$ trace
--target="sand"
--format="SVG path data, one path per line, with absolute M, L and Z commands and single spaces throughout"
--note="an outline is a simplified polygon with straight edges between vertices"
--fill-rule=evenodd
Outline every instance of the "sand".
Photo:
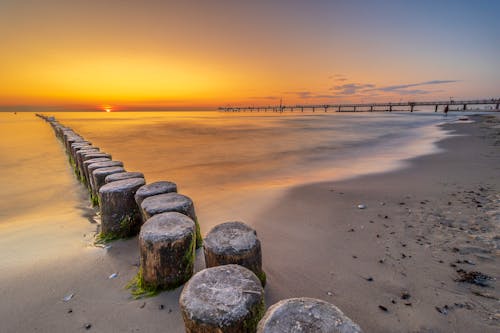
M 458 134 L 438 143 L 443 152 L 410 160 L 408 168 L 389 173 L 367 176 L 345 181 L 313 184 L 292 188 L 246 222 L 256 228 L 262 243 L 263 263 L 268 279 L 265 291 L 268 306 L 282 299 L 292 297 L 315 297 L 334 303 L 367 332 L 497 332 L 500 326 L 498 281 L 490 281 L 490 288 L 456 281 L 460 276 L 456 270 L 478 271 L 496 278 L 500 275 L 498 255 L 500 135 L 499 117 L 473 117 L 474 121 L 447 125 L 446 129 Z M 0 279 L 0 315 L 2 332 L 75 332 L 88 330 L 98 332 L 184 332 L 178 301 L 181 288 L 150 298 L 133 300 L 124 286 L 136 273 L 139 260 L 137 243 L 135 239 L 113 242 L 110 249 L 87 247 L 53 260 L 37 262 L 22 270 L 2 271 Z M 197 250 L 197 271 L 204 266 L 202 252 Z M 67 302 L 61 299 L 70 293 L 75 295 Z M 358 204 L 366 204 L 366 209 L 357 209 Z M 107 278 L 114 273 L 119 273 L 115 279 Z

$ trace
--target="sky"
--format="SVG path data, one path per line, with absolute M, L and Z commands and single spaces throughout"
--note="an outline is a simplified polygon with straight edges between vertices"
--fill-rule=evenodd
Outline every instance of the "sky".
M 284 104 L 412 101 L 485 98 L 500 98 L 500 1 L 492 0 L 461 1 L 303 0 L 234 1 L 226 0 L 174 1 L 134 0 L 0 0 L 0 111 L 47 110 L 157 110 L 207 109 L 231 105 L 275 105 L 282 99 Z

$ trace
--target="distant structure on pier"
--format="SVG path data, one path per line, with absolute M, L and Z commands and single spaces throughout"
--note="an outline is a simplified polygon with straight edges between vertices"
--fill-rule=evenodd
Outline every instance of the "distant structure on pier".
M 430 101 L 418 102 L 374 103 L 342 104 L 308 104 L 282 105 L 282 98 L 279 105 L 258 106 L 218 107 L 218 111 L 228 112 L 283 112 L 288 111 L 292 112 L 297 111 L 304 112 L 304 110 L 319 111 L 327 112 L 330 110 L 336 112 L 380 112 L 405 111 L 412 112 L 417 111 L 416 107 L 433 107 L 436 113 L 441 106 L 443 108 L 448 107 L 450 111 L 466 111 L 474 106 L 490 106 L 490 110 L 486 109 L 483 111 L 500 111 L 500 98 L 495 99 L 465 100 Z

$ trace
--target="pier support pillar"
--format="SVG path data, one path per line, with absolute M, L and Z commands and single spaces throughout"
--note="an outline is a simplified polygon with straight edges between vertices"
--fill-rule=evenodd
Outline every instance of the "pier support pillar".
M 356 112 L 356 106 L 353 107 L 353 112 Z
M 370 112 L 373 112 L 373 106 L 374 105 L 370 106 Z
M 327 108 L 329 107 L 325 106 L 324 108 L 325 112 L 327 112 Z
M 341 106 L 339 104 L 338 108 L 338 112 L 341 112 Z
M 438 110 L 438 105 L 435 105 L 435 112 L 439 111 Z
M 411 105 L 410 110 L 410 112 L 413 112 L 414 110 L 414 105 Z
M 467 104 L 464 104 L 463 109 L 463 111 L 466 111 L 467 109 Z
M 392 112 L 392 105 L 389 105 L 389 112 Z

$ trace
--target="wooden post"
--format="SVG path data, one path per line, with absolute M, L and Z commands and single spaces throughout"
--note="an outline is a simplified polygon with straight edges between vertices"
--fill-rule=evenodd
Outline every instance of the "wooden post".
M 105 183 L 109 183 L 115 181 L 133 178 L 144 178 L 144 174 L 140 172 L 120 172 L 122 173 L 117 173 L 106 176 L 105 181 Z
M 174 289 L 188 281 L 193 273 L 195 254 L 196 235 L 195 224 L 190 218 L 182 214 L 175 212 L 169 212 L 156 215 L 147 220 L 141 228 L 139 236 L 140 264 L 143 284 L 143 288 L 156 290 L 161 289 Z
M 308 328 L 305 330 L 299 329 L 300 332 L 332 332 L 355 333 L 362 333 L 361 328 L 349 318 L 343 314 L 343 312 L 334 305 L 318 299 L 308 298 L 295 298 L 283 300 L 271 306 L 258 324 L 257 333 L 291 332 L 295 332 L 297 327 L 302 328 Z
M 145 221 L 154 215 L 166 212 L 170 212 L 173 211 L 181 213 L 190 217 L 195 223 L 197 231 L 197 248 L 202 247 L 202 239 L 199 224 L 196 216 L 193 202 L 189 197 L 176 193 L 166 193 L 148 197 L 144 199 L 140 206 L 144 222 Z
M 95 195 L 97 195 L 99 188 L 105 184 L 105 180 L 107 176 L 118 173 L 124 173 L 125 171 L 123 167 L 117 166 L 112 166 L 114 167 L 109 167 L 101 168 L 94 170 L 93 175 L 92 173 L 93 178 L 93 182 L 95 189 Z
M 193 333 L 252 333 L 256 331 L 257 325 L 265 310 L 264 291 L 257 277 L 250 270 L 238 265 L 225 265 L 204 269 L 196 274 L 186 283 L 180 296 L 179 302 L 186 332 Z
M 135 195 L 135 201 L 140 208 L 142 202 L 145 198 L 160 194 L 171 193 L 177 193 L 177 186 L 175 183 L 167 181 L 160 181 L 149 184 L 147 184 L 138 189 Z
M 203 244 L 206 267 L 212 267 L 230 264 L 235 264 L 243 266 L 251 270 L 259 279 L 264 287 L 266 282 L 266 276 L 262 269 L 262 260 L 261 245 L 257 235 L 256 231 L 245 224 L 241 222 L 227 222 L 215 226 L 206 236 Z
M 110 239 L 135 236 L 138 233 L 142 222 L 140 216 L 139 210 L 134 199 L 134 195 L 138 188 L 145 184 L 144 178 L 132 178 L 123 180 L 111 182 L 102 186 L 99 191 L 101 219 L 101 237 L 104 239 Z

